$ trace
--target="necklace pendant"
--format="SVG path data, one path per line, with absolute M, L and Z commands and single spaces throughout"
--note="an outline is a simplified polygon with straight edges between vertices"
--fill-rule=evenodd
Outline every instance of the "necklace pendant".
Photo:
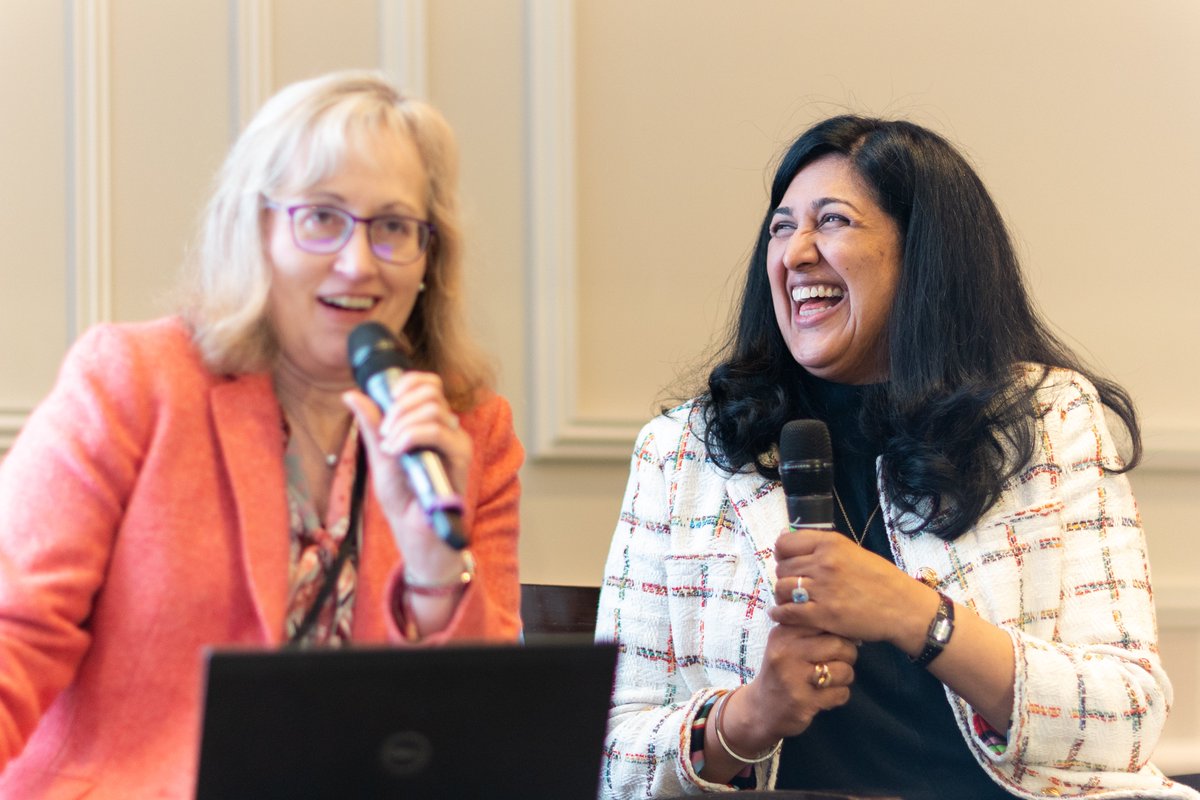
M 329 453 L 324 456 L 326 464 L 329 468 L 333 468 L 337 465 L 339 458 L 339 454 L 335 453 Z

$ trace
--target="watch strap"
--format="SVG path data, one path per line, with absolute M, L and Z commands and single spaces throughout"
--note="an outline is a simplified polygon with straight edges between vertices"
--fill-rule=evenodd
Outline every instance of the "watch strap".
M 928 628 L 925 645 L 921 653 L 916 657 L 909 660 L 916 666 L 922 668 L 926 666 L 941 653 L 953 634 L 954 626 L 954 603 L 943 593 L 939 591 L 939 605 L 936 613 Z

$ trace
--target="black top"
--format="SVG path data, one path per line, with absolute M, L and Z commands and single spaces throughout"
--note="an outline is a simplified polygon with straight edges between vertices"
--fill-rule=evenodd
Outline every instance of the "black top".
M 957 726 L 941 683 L 924 669 L 913 666 L 902 652 L 886 642 L 865 642 L 859 649 L 850 699 L 843 707 L 819 713 L 804 734 L 784 740 L 776 788 L 838 791 L 870 795 L 900 795 L 907 800 L 943 800 L 947 798 L 1006 799 L 1012 797 L 992 781 L 973 757 Z M 855 530 L 862 536 L 862 527 L 878 503 L 875 464 L 880 448 L 868 441 L 857 422 L 865 388 L 814 381 L 818 412 L 829 427 L 833 446 L 835 487 Z M 893 562 L 880 513 L 875 514 L 862 546 Z M 849 536 L 847 524 L 835 502 L 837 528 Z

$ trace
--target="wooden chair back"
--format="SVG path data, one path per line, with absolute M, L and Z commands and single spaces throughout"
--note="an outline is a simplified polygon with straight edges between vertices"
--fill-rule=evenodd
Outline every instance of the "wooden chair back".
M 600 587 L 526 583 L 521 585 L 521 616 L 526 634 L 591 634 L 595 628 Z

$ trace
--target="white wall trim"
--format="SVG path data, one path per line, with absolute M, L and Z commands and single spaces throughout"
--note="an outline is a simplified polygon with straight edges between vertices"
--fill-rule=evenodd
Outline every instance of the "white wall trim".
M 1200 581 L 1174 578 L 1165 580 L 1156 580 L 1154 584 L 1156 613 L 1160 640 L 1174 632 L 1186 635 L 1200 633 Z M 1152 756 L 1153 763 L 1168 775 L 1179 775 L 1200 772 L 1200 737 L 1193 736 L 1188 738 L 1173 738 L 1160 741 Z M 1195 678 L 1184 674 L 1189 668 L 1192 676 L 1199 674 L 1193 664 L 1185 661 L 1180 664 L 1170 665 L 1171 675 L 1177 685 L 1190 684 Z M 1200 709 L 1176 707 L 1172 713 L 1199 714 Z
M 17 410 L 5 409 L 0 409 L 0 458 L 8 451 L 25 420 L 29 412 L 24 409 Z
M 75 5 L 72 28 L 72 128 L 71 133 L 73 194 L 69 201 L 73 268 L 70 277 L 74 298 L 71 339 L 90 326 L 112 318 L 113 288 L 111 209 L 111 177 L 110 8 L 108 0 L 88 0 Z
M 1144 462 L 1138 469 L 1150 472 L 1200 472 L 1200 425 L 1157 425 L 1151 420 L 1143 420 L 1143 431 L 1145 454 Z
M 68 344 L 90 326 L 113 319 L 114 275 L 112 253 L 112 161 L 110 0 L 82 0 L 67 5 L 66 30 L 69 63 L 65 88 L 67 160 L 65 189 L 67 253 L 64 267 L 68 294 L 63 320 Z M 26 408 L 0 408 L 0 456 L 7 452 L 32 409 Z
M 232 47 L 234 62 L 231 77 L 232 123 L 231 140 L 235 139 L 261 105 L 272 94 L 274 86 L 273 19 L 273 0 L 231 0 Z
M 1174 579 L 1155 580 L 1153 584 L 1156 614 L 1160 629 L 1192 631 L 1200 633 L 1200 578 L 1190 580 Z
M 379 0 L 379 60 L 381 69 L 391 82 L 405 92 L 407 96 L 419 99 L 428 99 L 428 11 L 427 0 Z
M 1176 776 L 1192 774 L 1200 772 L 1200 737 L 1186 738 L 1161 741 L 1155 749 L 1152 758 L 1152 763 L 1168 776 Z
M 528 62 L 526 79 L 528 134 L 526 159 L 530 210 L 527 234 L 528 245 L 526 271 L 530 317 L 526 332 L 529 369 L 529 446 L 532 457 L 541 460 L 601 459 L 619 461 L 628 460 L 636 434 L 645 420 L 581 414 L 578 407 L 578 319 L 576 227 L 577 189 L 576 185 L 574 3 L 570 0 L 527 0 L 525 7 Z

